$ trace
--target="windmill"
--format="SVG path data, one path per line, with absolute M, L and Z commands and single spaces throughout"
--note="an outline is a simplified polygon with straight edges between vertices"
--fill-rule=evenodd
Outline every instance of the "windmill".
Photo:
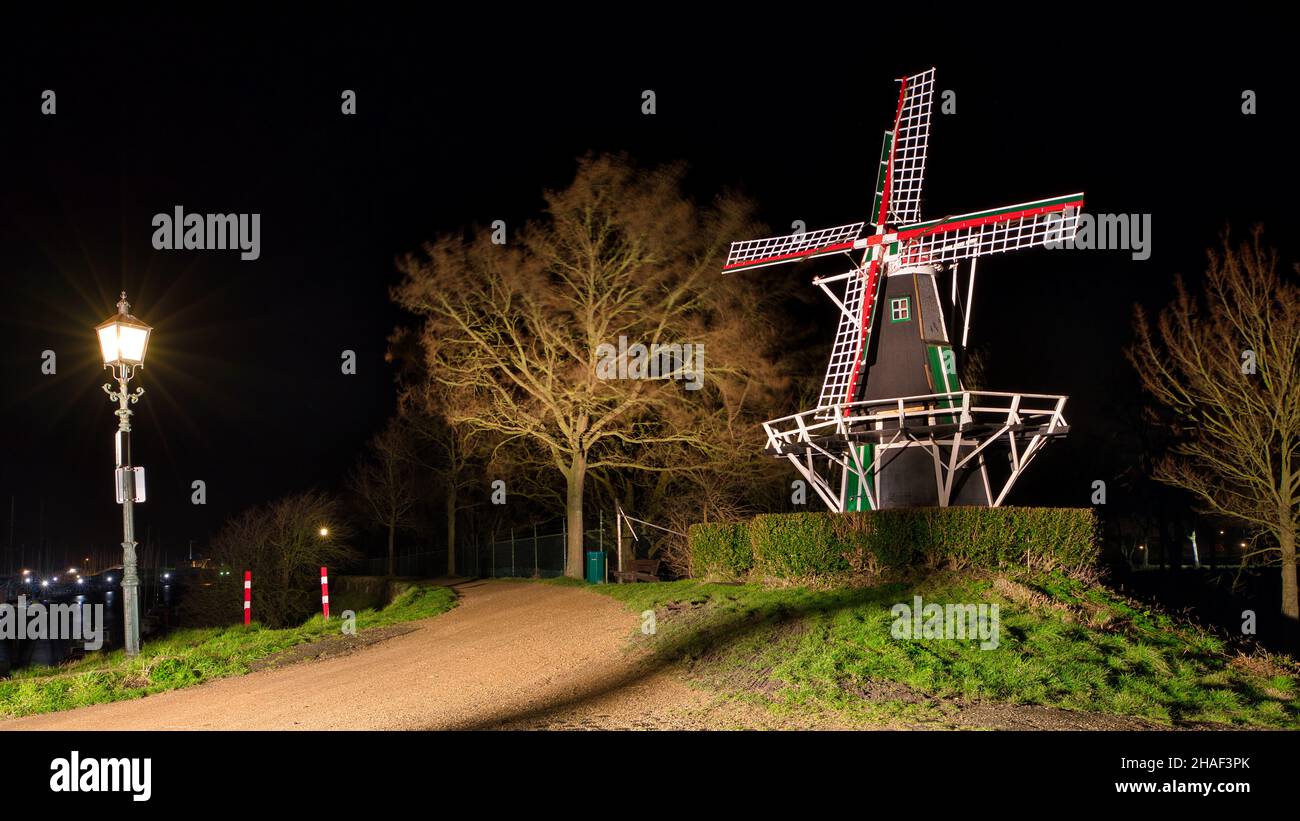
M 1080 193 L 924 221 L 920 209 L 931 120 L 935 68 L 902 79 L 892 128 L 884 134 L 870 220 L 831 228 L 732 244 L 723 273 L 837 254 L 857 259 L 851 271 L 812 279 L 839 309 L 839 321 L 816 408 L 764 423 L 769 454 L 788 459 L 832 510 L 843 511 L 891 507 L 962 504 L 997 506 L 1003 503 L 1013 484 L 1046 443 L 1067 433 L 1063 396 L 964 390 L 957 375 L 955 345 L 967 345 L 977 259 L 987 255 L 1066 242 L 1074 236 L 1084 196 Z M 936 277 L 945 272 L 952 276 L 946 314 L 963 325 L 959 344 L 953 341 Z M 968 282 L 963 305 L 958 267 L 967 264 Z

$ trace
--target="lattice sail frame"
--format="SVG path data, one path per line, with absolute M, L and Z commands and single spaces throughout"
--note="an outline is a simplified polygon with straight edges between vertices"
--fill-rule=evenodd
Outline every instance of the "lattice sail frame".
M 865 221 L 847 225 L 755 240 L 732 242 L 723 271 L 761 267 L 852 250 L 862 233 Z
M 1074 238 L 1083 201 L 1083 193 L 962 215 L 900 229 L 897 234 L 899 246 L 898 261 L 903 266 L 952 263 L 992 254 L 1033 247 L 1062 246 Z
M 901 80 L 900 102 L 893 133 L 890 184 L 888 199 L 888 224 L 905 225 L 921 220 L 920 207 L 931 123 L 935 68 Z
M 867 268 L 858 268 L 835 277 L 821 278 L 814 280 L 828 295 L 840 310 L 840 317 L 830 358 L 818 401 L 819 409 L 832 406 L 846 395 L 852 382 L 859 356 L 866 334 L 863 328 L 863 300 L 869 276 Z M 829 286 L 841 279 L 845 281 L 843 299 L 839 298 Z

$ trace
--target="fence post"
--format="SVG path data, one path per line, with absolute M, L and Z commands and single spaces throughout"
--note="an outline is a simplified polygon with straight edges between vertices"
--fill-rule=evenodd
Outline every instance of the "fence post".
M 330 616 L 328 585 L 328 575 L 327 568 L 323 566 L 320 568 L 321 574 L 320 580 L 321 584 L 321 597 L 324 619 L 328 621 Z
M 622 570 L 623 547 L 622 534 L 622 514 L 621 507 L 616 506 L 616 545 L 619 576 L 619 583 L 623 583 Z
M 246 627 L 251 624 L 251 571 L 246 570 L 244 576 L 244 623 Z

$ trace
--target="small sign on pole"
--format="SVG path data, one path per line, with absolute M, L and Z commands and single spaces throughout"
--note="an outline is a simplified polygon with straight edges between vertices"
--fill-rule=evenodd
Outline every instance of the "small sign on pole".
M 115 469 L 116 498 L 117 504 L 123 504 L 128 497 L 134 502 L 138 503 L 146 501 L 145 476 L 143 467 L 120 467 Z
M 246 570 L 244 576 L 244 623 L 246 627 L 251 624 L 251 571 Z
M 329 620 L 330 615 L 329 604 L 328 581 L 327 567 L 320 567 L 321 577 L 321 599 L 324 619 Z

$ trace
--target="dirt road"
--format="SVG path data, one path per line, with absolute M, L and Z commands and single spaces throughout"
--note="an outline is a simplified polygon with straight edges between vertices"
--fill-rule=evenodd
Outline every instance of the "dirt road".
M 676 668 L 649 665 L 635 645 L 641 641 L 638 616 L 613 599 L 575 588 L 513 582 L 476 581 L 456 585 L 460 606 L 436 618 L 363 635 L 341 654 L 330 655 L 331 640 L 298 648 L 284 655 L 307 660 L 144 698 L 0 722 L 0 730 L 23 729 L 93 730 L 272 729 L 887 729 L 884 725 L 845 724 L 838 716 L 778 714 L 687 685 Z M 1133 719 L 1029 706 L 989 704 L 953 706 L 947 719 L 915 728 L 1098 729 L 1146 729 L 1149 725 Z
M 343 656 L 296 664 L 139 699 L 1 722 L 0 729 L 452 729 L 512 727 L 682 728 L 746 724 L 741 717 L 710 708 L 709 698 L 666 672 L 644 674 L 627 650 L 639 623 L 636 615 L 612 599 L 565 587 L 509 582 L 469 582 L 457 586 L 461 604 L 444 615 L 412 625 L 414 630 Z

